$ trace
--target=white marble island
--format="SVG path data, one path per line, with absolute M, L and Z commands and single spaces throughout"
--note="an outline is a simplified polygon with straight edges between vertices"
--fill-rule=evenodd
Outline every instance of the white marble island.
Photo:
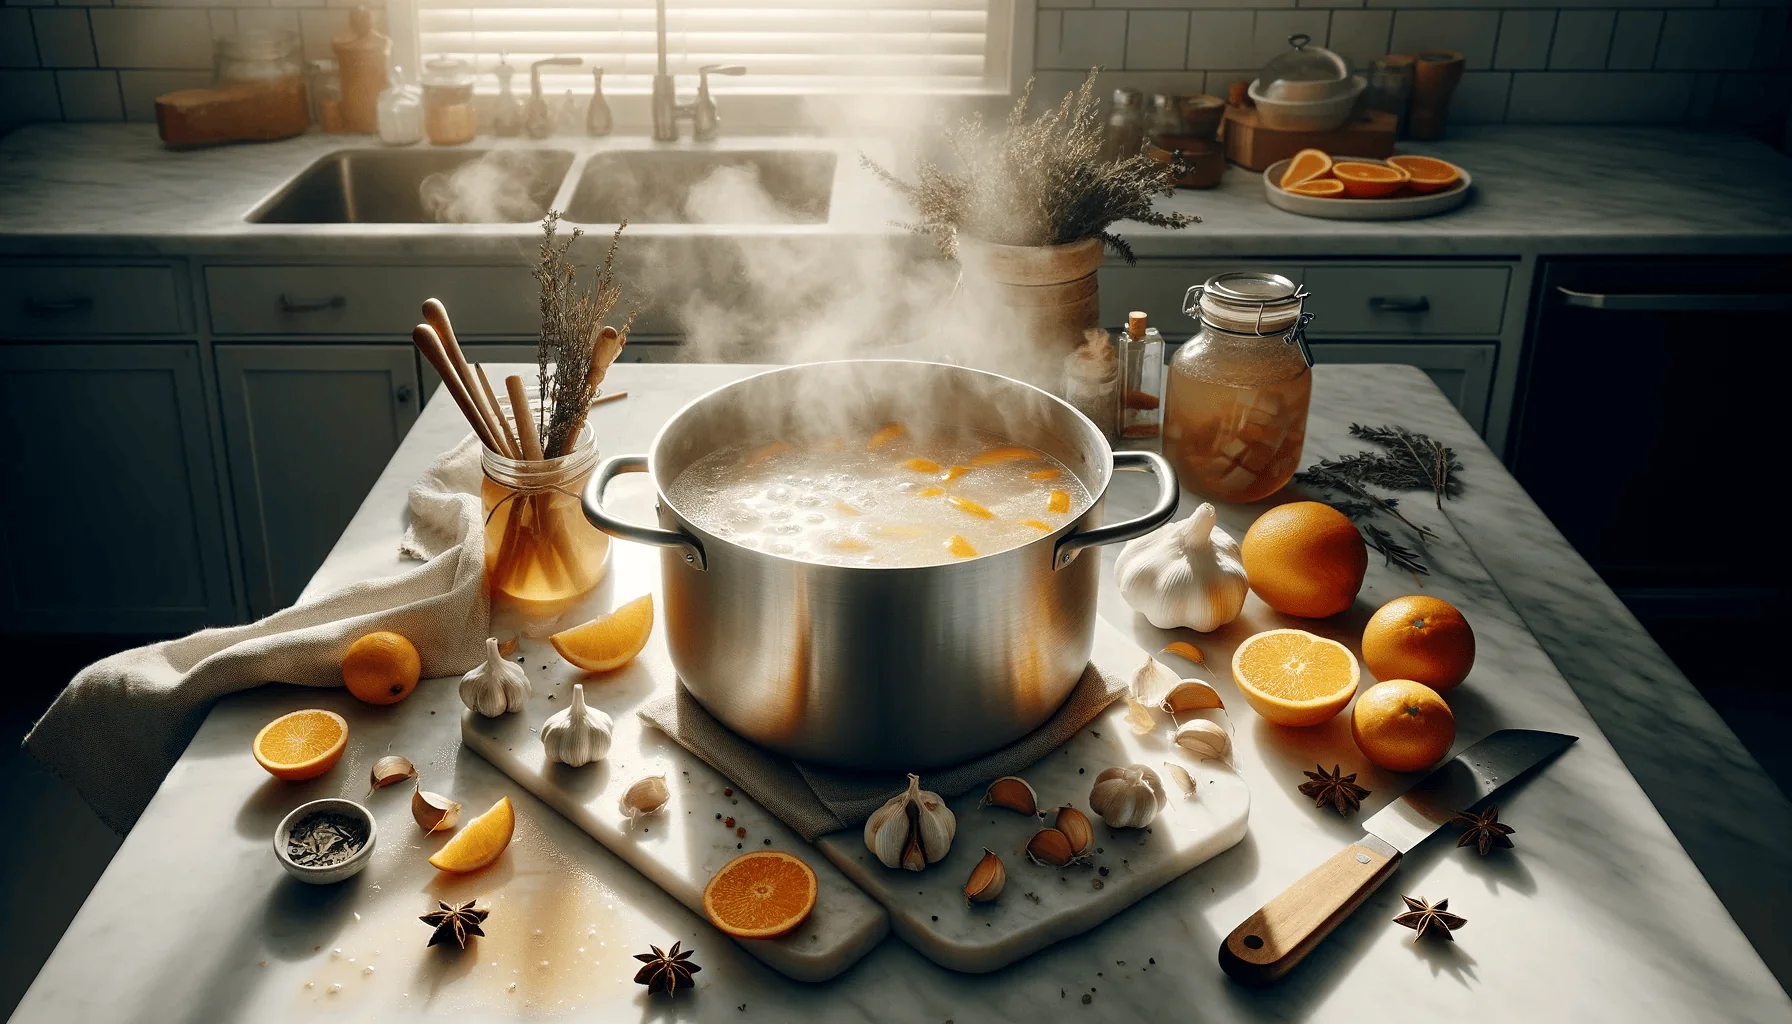
M 430 682 L 391 712 L 358 706 L 345 692 L 263 688 L 216 706 L 18 1008 L 16 1020 L 142 1021 L 400 1020 L 452 1014 L 462 1019 L 955 1021 L 987 1020 L 1789 1020 L 1792 1005 L 1613 750 L 1625 723 L 1595 722 L 1522 624 L 1541 604 L 1499 599 L 1516 588 L 1496 562 L 1597 598 L 1555 554 L 1556 537 L 1436 390 L 1416 370 L 1320 366 L 1307 457 L 1348 447 L 1342 428 L 1352 420 L 1399 422 L 1438 435 L 1464 452 L 1469 490 L 1449 511 L 1469 545 L 1439 545 L 1436 567 L 1489 610 L 1475 624 L 1497 678 L 1472 678 L 1457 702 L 1463 743 L 1501 725 L 1555 729 L 1583 737 L 1562 759 L 1500 796 L 1505 819 L 1519 829 L 1515 855 L 1478 860 L 1443 839 L 1419 848 L 1385 887 L 1280 988 L 1252 993 L 1225 980 L 1214 959 L 1221 935 L 1356 833 L 1355 824 L 1319 813 L 1294 792 L 1290 766 L 1304 758 L 1346 758 L 1349 739 L 1332 728 L 1293 738 L 1240 713 L 1254 813 L 1246 840 L 1098 929 L 988 976 L 954 975 L 890 939 L 833 983 L 801 986 L 771 972 L 458 744 L 458 701 L 451 682 Z M 285 810 L 315 795 L 363 796 L 366 765 L 390 749 L 417 760 L 429 785 L 480 809 L 507 792 L 519 805 L 519 840 L 496 867 L 445 889 L 423 862 L 399 789 L 366 800 L 387 828 L 370 870 L 343 886 L 319 891 L 292 884 L 273 861 L 268 835 Z M 314 591 L 397 570 L 403 492 L 429 459 L 465 430 L 452 408 L 439 401 L 426 410 L 312 585 Z M 293 786 L 268 780 L 247 753 L 253 730 L 277 713 L 306 705 L 336 709 L 351 721 L 351 753 L 324 778 Z M 618 366 L 612 382 L 632 397 L 593 413 L 608 452 L 643 450 L 660 421 L 687 398 L 746 371 L 746 367 Z M 476 958 L 423 958 L 427 929 L 415 920 L 435 895 L 480 896 L 496 908 Z M 697 947 L 703 969 L 692 997 L 674 1003 L 646 998 L 627 955 L 678 939 Z M 1411 944 L 1411 932 L 1389 925 L 1401 892 L 1450 900 L 1469 921 L 1456 944 Z M 641 476 L 614 485 L 622 511 L 640 515 L 647 493 Z M 1117 511 L 1146 499 L 1147 481 L 1122 476 L 1111 498 Z M 1398 791 L 1400 780 L 1369 773 L 1367 815 Z M 1691 778 L 1706 772 L 1680 748 L 1659 755 Z M 1102 614 L 1127 629 L 1134 625 L 1108 592 Z M 1776 827 L 1770 818 L 1732 822 L 1737 829 Z

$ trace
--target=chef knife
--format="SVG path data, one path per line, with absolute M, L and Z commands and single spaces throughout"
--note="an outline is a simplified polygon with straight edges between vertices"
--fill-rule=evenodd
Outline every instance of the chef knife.
M 1246 985 L 1265 985 L 1281 979 L 1385 881 L 1406 854 L 1460 812 L 1465 811 L 1507 783 L 1571 745 L 1578 737 L 1540 731 L 1507 729 L 1490 734 L 1464 750 L 1365 821 L 1363 838 L 1342 850 L 1265 905 L 1230 933 L 1219 950 L 1219 963 L 1229 976 Z

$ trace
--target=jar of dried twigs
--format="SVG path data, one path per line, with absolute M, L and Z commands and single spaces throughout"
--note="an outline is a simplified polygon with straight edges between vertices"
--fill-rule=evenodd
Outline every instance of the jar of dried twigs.
M 591 525 L 583 513 L 580 496 L 599 459 L 591 424 L 581 423 L 569 454 L 538 460 L 515 460 L 487 448 L 482 451 L 482 491 L 486 535 L 486 576 L 495 612 L 509 610 L 531 623 L 551 621 L 595 588 L 606 574 L 611 538 Z M 542 419 L 539 389 L 530 388 L 525 392 L 532 419 Z M 508 421 L 518 423 L 507 397 L 498 399 L 499 411 Z

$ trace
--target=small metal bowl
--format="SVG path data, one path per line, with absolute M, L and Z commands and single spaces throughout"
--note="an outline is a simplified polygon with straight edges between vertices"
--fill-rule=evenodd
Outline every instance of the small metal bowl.
M 275 830 L 273 840 L 274 851 L 280 864 L 290 875 L 304 883 L 322 885 L 340 882 L 360 872 L 369 862 L 378 837 L 377 824 L 367 807 L 353 801 L 340 798 L 324 798 L 300 805 L 283 818 Z M 327 811 L 358 819 L 367 826 L 367 840 L 357 852 L 343 862 L 325 867 L 299 865 L 293 861 L 288 853 L 290 834 L 295 824 L 304 818 L 319 811 Z

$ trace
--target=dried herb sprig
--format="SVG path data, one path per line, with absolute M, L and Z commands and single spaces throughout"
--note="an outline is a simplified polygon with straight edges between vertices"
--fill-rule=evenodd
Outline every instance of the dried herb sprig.
M 1399 543 L 1387 529 L 1371 521 L 1378 515 L 1387 515 L 1412 531 L 1422 542 L 1436 537 L 1435 531 L 1407 519 L 1399 510 L 1399 499 L 1376 494 L 1372 487 L 1398 491 L 1430 490 L 1439 509 L 1444 498 L 1457 496 L 1462 488 L 1457 474 L 1463 468 L 1453 449 L 1421 433 L 1397 426 L 1369 427 L 1353 423 L 1348 430 L 1352 436 L 1379 446 L 1381 451 L 1363 451 L 1337 459 L 1323 459 L 1294 476 L 1298 482 L 1324 493 L 1329 504 L 1357 523 L 1367 545 L 1383 555 L 1387 564 L 1421 576 L 1430 573 L 1415 551 Z
M 593 360 L 614 359 L 627 337 L 638 311 L 631 310 L 618 330 L 619 339 L 614 345 L 599 349 L 598 336 L 623 295 L 614 267 L 626 221 L 618 225 L 602 263 L 594 272 L 590 290 L 581 290 L 577 283 L 579 269 L 569 252 L 584 232 L 575 228 L 568 239 L 561 243 L 556 235 L 560 212 L 551 210 L 544 219 L 540 261 L 534 273 L 541 287 L 540 304 L 542 321 L 537 351 L 540 404 L 537 415 L 543 451 L 548 458 L 565 456 L 576 442 L 576 432 L 609 364 Z
M 913 204 L 920 219 L 904 227 L 932 238 L 945 257 L 955 258 L 960 234 L 991 243 L 1024 246 L 1066 244 L 1095 236 L 1130 263 L 1135 259 L 1129 244 L 1109 229 L 1116 221 L 1131 220 L 1159 227 L 1180 228 L 1199 221 L 1194 215 L 1159 212 L 1152 199 L 1173 194 L 1174 167 L 1152 161 L 1141 152 L 1118 160 L 1102 159 L 1103 130 L 1095 84 L 1100 68 L 1091 68 L 1082 85 L 1035 119 L 1027 118 L 1034 82 L 1030 80 L 1001 128 L 990 130 L 978 114 L 945 131 L 945 142 L 959 165 L 949 170 L 925 159 L 918 164 L 915 182 L 907 181 L 862 155 L 862 163 Z

